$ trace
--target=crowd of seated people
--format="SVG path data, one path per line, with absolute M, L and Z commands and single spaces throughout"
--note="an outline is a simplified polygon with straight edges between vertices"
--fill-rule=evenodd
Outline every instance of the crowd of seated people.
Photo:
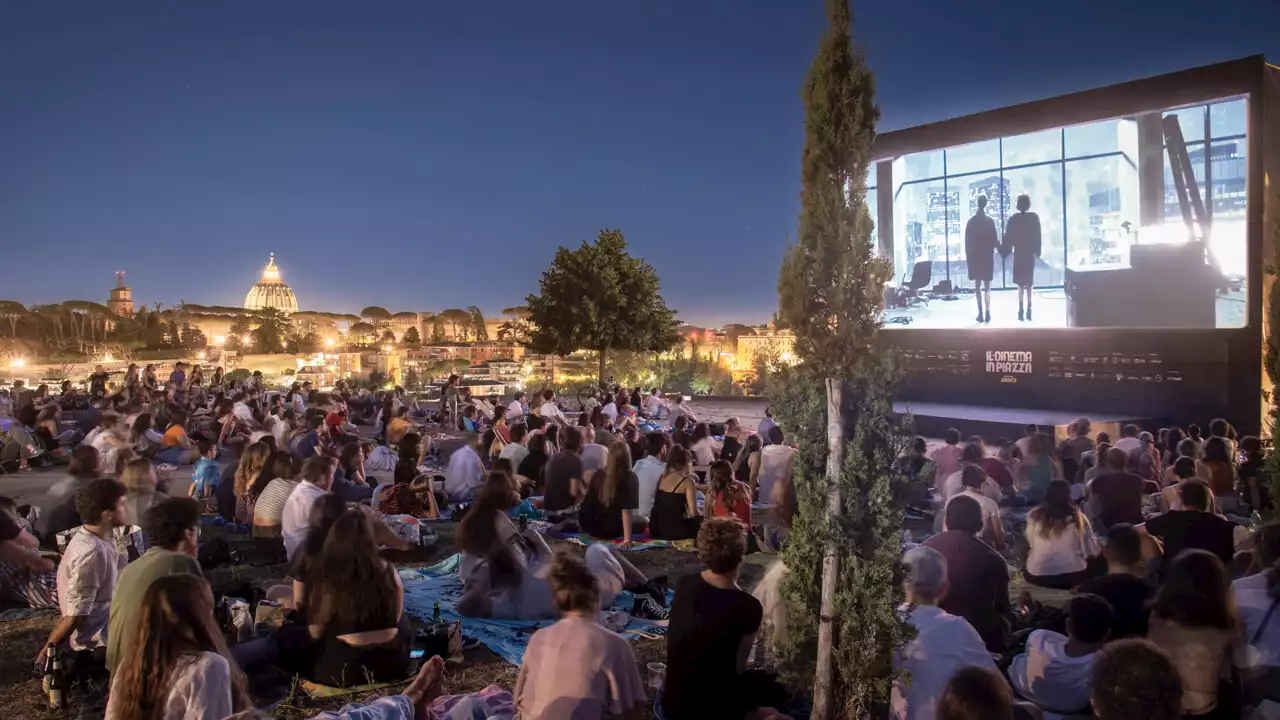
M 1272 510 L 1262 446 L 1256 437 L 1236 440 L 1229 424 L 1216 419 L 1205 438 L 1198 428 L 1167 428 L 1155 434 L 1127 424 L 1114 444 L 1102 433 L 1090 438 L 1090 423 L 1083 419 L 1074 423 L 1061 444 L 1032 426 L 1018 443 L 1006 442 L 996 456 L 954 430 L 932 454 L 919 438 L 895 466 L 910 478 L 933 477 L 943 530 L 905 557 L 913 578 L 906 589 L 914 604 L 911 621 L 919 633 L 902 657 L 913 678 L 897 697 L 897 717 L 945 717 L 949 681 L 966 666 L 1006 673 L 997 694 L 1030 704 L 1014 713 L 1070 715 L 1118 716 L 1110 708 L 1134 707 L 1109 689 L 1100 703 L 1098 678 L 1124 675 L 1123 668 L 1107 661 L 1112 646 L 1136 657 L 1145 654 L 1165 670 L 1161 682 L 1177 687 L 1177 705 L 1154 703 L 1140 717 L 1234 717 L 1280 689 L 1275 679 L 1280 627 L 1271 625 L 1280 591 L 1279 526 L 1247 521 L 1248 513 Z M 1062 611 L 1047 610 L 1027 598 L 1010 602 L 1011 566 L 1017 565 L 1026 583 L 1073 592 Z M 984 496 L 982 480 L 1007 471 L 1015 482 L 993 499 Z M 997 519 L 1012 541 L 1000 542 L 989 532 L 992 499 Z M 966 677 L 966 692 L 979 692 L 976 670 Z

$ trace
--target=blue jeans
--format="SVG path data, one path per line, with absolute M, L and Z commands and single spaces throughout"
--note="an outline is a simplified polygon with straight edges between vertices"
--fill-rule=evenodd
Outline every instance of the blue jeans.
M 156 454 L 155 459 L 155 463 L 166 463 L 172 465 L 179 465 L 185 450 L 179 446 L 174 446 L 163 449 Z

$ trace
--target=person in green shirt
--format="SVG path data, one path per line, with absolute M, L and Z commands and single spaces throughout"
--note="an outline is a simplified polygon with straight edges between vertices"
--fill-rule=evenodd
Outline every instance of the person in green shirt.
M 107 635 L 107 668 L 113 674 L 121 659 L 129 656 L 139 620 L 143 599 L 153 582 L 162 577 L 179 574 L 202 575 L 197 555 L 200 508 L 197 501 L 188 497 L 175 497 L 153 505 L 145 514 L 143 529 L 150 547 L 140 558 L 131 563 L 120 572 L 111 602 Z

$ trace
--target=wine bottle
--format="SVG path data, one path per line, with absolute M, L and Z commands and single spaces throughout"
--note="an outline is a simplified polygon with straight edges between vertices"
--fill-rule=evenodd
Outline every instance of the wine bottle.
M 52 667 L 52 674 L 48 696 L 49 707 L 54 710 L 65 711 L 67 707 L 67 680 L 64 674 L 61 653 L 55 647 Z

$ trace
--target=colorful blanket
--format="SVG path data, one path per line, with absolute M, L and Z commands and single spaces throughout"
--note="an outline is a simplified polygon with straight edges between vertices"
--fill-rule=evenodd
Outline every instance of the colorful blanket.
M 665 548 L 673 548 L 685 550 L 693 550 L 693 540 L 670 541 L 651 538 L 647 533 L 633 534 L 632 546 L 631 550 L 636 551 Z M 602 539 L 594 538 L 584 533 L 562 533 L 559 538 L 585 547 L 594 544 L 601 544 L 618 549 L 624 542 L 620 539 Z
M 533 633 L 554 623 L 556 619 L 534 620 L 508 620 L 469 618 L 458 614 L 455 607 L 462 594 L 463 586 L 458 575 L 461 559 L 460 554 L 456 554 L 434 566 L 418 569 L 399 569 L 404 591 L 404 610 L 416 618 L 429 621 L 438 601 L 443 621 L 449 622 L 460 621 L 465 635 L 478 639 L 513 665 L 520 665 L 529 640 Z M 665 622 L 655 622 L 628 616 L 620 634 L 629 639 L 660 636 L 666 631 Z M 630 592 L 622 591 L 609 612 L 614 613 L 630 611 L 634 604 L 634 598 Z M 673 593 L 668 590 L 668 602 Z

